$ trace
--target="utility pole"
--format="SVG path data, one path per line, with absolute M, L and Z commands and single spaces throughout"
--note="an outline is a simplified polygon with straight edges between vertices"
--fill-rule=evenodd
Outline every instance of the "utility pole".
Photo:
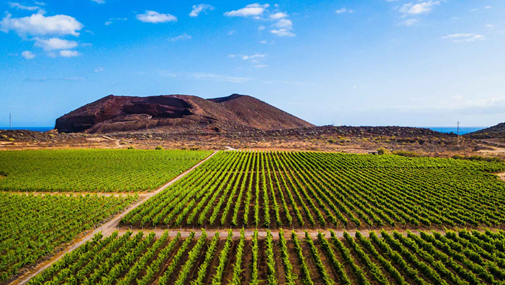
M 10 112 L 9 115 L 9 130 L 12 130 L 12 116 Z
M 459 131 L 460 127 L 460 123 L 458 120 L 457 125 L 457 144 L 459 148 L 460 145 L 460 133 Z

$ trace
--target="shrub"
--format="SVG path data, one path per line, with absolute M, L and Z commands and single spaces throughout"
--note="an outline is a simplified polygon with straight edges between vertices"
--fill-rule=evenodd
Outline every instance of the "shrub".
M 395 156 L 396 155 L 407 157 L 419 157 L 423 156 L 421 154 L 410 151 L 406 151 L 401 150 L 392 152 Z
M 391 151 L 387 150 L 389 149 L 383 148 L 379 148 L 377 151 L 378 154 L 381 155 L 386 155 L 391 154 Z
M 155 150 L 164 150 L 164 148 L 163 147 L 159 145 L 160 146 L 156 146 Z

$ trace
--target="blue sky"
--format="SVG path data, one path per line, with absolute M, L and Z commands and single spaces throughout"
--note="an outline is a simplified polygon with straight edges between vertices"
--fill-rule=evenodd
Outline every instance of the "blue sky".
M 22 1 L 0 2 L 1 19 L 0 29 L 0 126 L 8 126 L 8 113 L 13 112 L 14 126 L 53 126 L 56 118 L 76 108 L 110 94 L 131 95 L 189 94 L 209 98 L 226 96 L 233 93 L 249 94 L 318 125 L 371 125 L 450 126 L 459 121 L 465 126 L 489 126 L 505 121 L 505 0 L 477 0 L 461 1 L 447 0 L 303 1 L 252 2 L 248 1 L 126 1 L 122 0 Z

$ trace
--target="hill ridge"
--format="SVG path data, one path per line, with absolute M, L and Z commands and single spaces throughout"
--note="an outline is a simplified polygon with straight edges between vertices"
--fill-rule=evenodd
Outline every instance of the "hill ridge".
M 61 132 L 75 132 L 98 133 L 125 132 L 152 129 L 170 132 L 198 131 L 219 132 L 229 132 L 254 129 L 263 130 L 290 129 L 315 126 L 307 122 L 256 98 L 248 95 L 243 95 L 234 93 L 229 96 L 209 99 L 205 99 L 194 95 L 183 95 L 179 94 L 150 96 L 143 97 L 137 96 L 125 96 L 109 95 L 87 104 L 68 113 L 57 119 L 55 128 Z

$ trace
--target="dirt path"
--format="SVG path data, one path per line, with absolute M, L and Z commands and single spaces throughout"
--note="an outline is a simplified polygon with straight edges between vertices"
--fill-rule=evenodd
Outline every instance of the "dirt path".
M 500 179 L 504 181 L 505 181 L 505 172 L 503 173 L 499 173 L 497 174 Z
M 146 229 L 145 232 L 152 232 L 156 233 L 156 237 L 161 237 L 165 231 L 169 230 L 169 237 L 176 237 L 179 231 L 182 237 L 189 237 L 192 230 L 195 231 L 195 236 L 196 238 L 200 237 L 202 233 L 201 229 L 189 229 L 185 228 L 181 229 L 169 229 L 165 228 L 163 229 Z M 375 232 L 380 237 L 380 230 L 332 230 L 338 238 L 343 238 L 344 231 L 348 233 L 353 237 L 355 237 L 357 231 L 368 237 L 371 232 Z M 222 229 L 218 230 L 210 229 L 205 231 L 209 237 L 213 237 L 217 231 L 219 233 L 221 238 L 226 240 L 228 233 L 228 229 Z M 332 236 L 330 230 L 323 229 L 319 230 L 308 230 L 310 237 L 317 238 L 318 233 L 321 232 L 328 237 Z M 126 228 L 121 228 L 119 229 L 115 228 L 103 233 L 104 237 L 109 236 L 115 231 L 118 231 L 121 236 L 130 229 Z M 412 233 L 419 235 L 421 231 L 426 232 L 436 232 L 444 234 L 445 230 L 438 229 L 422 230 L 409 229 Z M 252 239 L 255 230 L 248 229 L 243 232 L 246 239 L 248 238 Z M 305 235 L 305 230 L 301 229 L 294 229 L 295 233 L 302 239 Z M 267 233 L 267 229 L 258 229 L 258 236 L 262 238 L 266 237 Z M 240 239 L 240 229 L 233 229 L 233 239 Z M 270 230 L 275 240 L 279 239 L 279 230 Z M 290 239 L 290 235 L 293 230 L 291 229 L 284 229 L 284 232 L 286 239 Z M 401 229 L 397 229 L 396 231 L 401 233 L 407 236 L 407 230 Z M 131 229 L 134 234 L 144 230 L 140 229 Z M 386 232 L 393 234 L 394 230 L 386 230 Z M 498 230 L 498 228 L 488 228 L 493 231 Z M 475 229 L 478 231 L 484 232 L 484 229 Z
M 213 152 L 212 154 L 186 171 L 154 191 L 143 195 L 143 197 L 129 206 L 127 210 L 114 217 L 108 222 L 97 228 L 81 238 L 77 240 L 66 249 L 58 253 L 49 260 L 38 265 L 31 270 L 24 274 L 10 284 L 26 284 L 30 279 L 44 270 L 60 259 L 66 254 L 76 249 L 82 245 L 87 241 L 91 240 L 96 233 L 101 232 L 105 235 L 109 235 L 117 229 L 120 221 L 124 216 L 134 209 L 138 207 L 153 196 L 164 190 L 187 175 L 196 168 L 205 162 L 218 152 Z

